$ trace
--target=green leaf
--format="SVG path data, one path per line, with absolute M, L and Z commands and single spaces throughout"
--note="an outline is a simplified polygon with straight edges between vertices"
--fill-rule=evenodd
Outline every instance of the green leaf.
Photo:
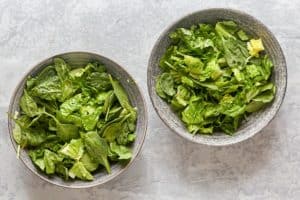
M 127 138 L 128 142 L 129 143 L 134 142 L 136 138 L 136 134 L 132 133 L 133 134 L 128 134 Z
M 274 98 L 274 92 L 272 91 L 269 91 L 265 92 L 259 95 L 254 98 L 253 99 L 253 100 L 258 102 L 267 103 L 271 102 Z
M 113 142 L 121 133 L 123 128 L 123 124 L 125 120 L 131 116 L 131 114 L 124 116 L 124 118 L 120 121 L 114 122 L 116 123 L 112 123 L 108 125 L 107 125 L 103 132 L 103 134 L 102 134 L 105 139 L 109 142 Z
M 55 121 L 56 125 L 56 127 L 53 127 L 53 130 L 57 132 L 58 137 L 63 141 L 67 142 L 71 140 L 71 139 L 75 139 L 79 138 L 79 134 L 78 127 L 76 125 L 70 124 L 64 124 L 59 121 L 56 117 L 46 112 L 44 112 L 44 114 L 50 117 Z M 54 126 L 49 123 L 49 126 L 50 124 L 52 129 L 52 126 Z
M 193 76 L 200 75 L 203 69 L 204 65 L 203 63 L 199 58 L 187 55 L 184 55 L 184 62 L 188 67 L 188 69 L 189 73 Z
M 100 105 L 102 105 L 106 102 L 104 101 L 108 101 L 107 104 L 111 101 L 108 100 L 112 97 L 108 97 L 113 94 L 113 91 L 107 91 L 105 92 L 100 92 L 96 97 L 96 102 Z
M 69 124 L 73 124 L 78 127 L 82 127 L 82 120 L 79 114 L 75 113 L 76 114 L 70 114 L 66 116 L 62 114 L 60 113 L 62 112 L 57 111 L 56 114 L 57 119 L 62 123 Z M 56 132 L 56 129 L 55 130 Z
M 69 68 L 63 59 L 59 58 L 54 58 L 54 64 L 56 72 L 60 79 L 61 80 L 63 81 L 69 78 L 69 74 L 70 70 Z
M 33 77 L 29 76 L 26 83 L 27 89 L 27 90 L 31 90 L 33 87 L 46 81 L 51 78 L 51 77 L 56 76 L 56 72 L 53 66 L 50 65 L 42 70 L 37 76 Z
M 75 139 L 79 138 L 79 134 L 78 127 L 72 124 L 67 124 L 57 123 L 57 134 L 61 140 L 67 142 L 71 140 L 71 139 Z
M 221 109 L 221 113 L 225 114 L 226 115 L 231 117 L 235 117 L 241 115 L 245 112 L 246 106 L 247 105 L 240 105 L 237 103 L 235 98 L 229 95 L 225 95 L 221 101 L 220 103 Z
M 32 160 L 32 161 L 40 170 L 44 171 L 45 169 L 44 154 L 44 150 L 38 149 L 36 150 L 31 150 L 29 151 L 29 155 Z
M 46 81 L 42 82 L 34 87 L 31 91 L 31 94 L 36 97 L 50 101 L 52 101 L 60 99 L 62 95 L 61 85 L 58 76 L 55 76 L 48 78 Z
M 191 93 L 187 88 L 182 85 L 179 85 L 177 88 L 177 92 L 175 96 L 173 97 L 172 101 L 172 105 L 176 110 L 176 108 L 181 109 L 188 105 L 190 97 L 191 97 Z
M 45 151 L 44 149 L 44 156 L 45 172 L 48 174 L 54 174 L 55 172 L 55 167 L 56 163 L 61 162 L 63 159 L 64 158 L 55 153 L 46 149 Z
M 97 91 L 106 91 L 110 89 L 111 89 L 112 86 L 110 81 L 109 76 L 107 73 L 103 72 L 102 73 L 98 72 L 93 72 L 87 77 L 86 82 L 87 86 L 93 88 Z
M 132 106 L 131 106 L 127 95 L 124 89 L 120 84 L 119 82 L 115 80 L 110 76 L 110 81 L 112 85 L 114 92 L 114 93 L 116 96 L 121 106 L 126 109 L 130 111 L 131 110 L 133 110 Z
M 247 59 L 250 56 L 247 49 L 246 44 L 238 40 L 230 39 L 223 41 L 223 45 L 225 56 L 226 61 L 230 67 L 238 67 L 243 68 L 247 61 Z
M 91 157 L 90 157 L 88 153 L 84 153 L 80 160 L 80 162 L 82 162 L 84 166 L 89 172 L 93 172 L 94 171 L 98 168 L 99 164 L 97 162 L 93 161 Z
M 82 156 L 84 152 L 84 147 L 83 143 L 81 139 L 73 139 L 69 142 L 71 143 L 67 143 L 58 151 L 62 154 L 71 158 L 75 160 L 79 160 Z
M 39 114 L 40 113 L 40 109 L 38 107 L 36 103 L 33 99 L 28 93 L 25 89 L 22 98 L 21 96 L 20 102 L 20 106 L 23 112 L 30 117 L 33 117 Z
M 108 147 L 109 149 L 107 142 L 96 133 L 98 132 L 92 131 L 94 132 L 89 132 L 85 134 L 82 135 L 85 147 L 89 155 L 92 159 L 94 161 L 104 166 L 105 167 L 107 172 L 110 173 L 111 173 L 110 165 L 107 158 L 108 154 Z
M 107 112 L 105 120 L 108 121 L 110 121 L 118 117 L 121 112 L 123 109 L 122 107 L 116 106 L 114 108 L 113 106 L 110 110 L 109 108 L 109 112 Z
M 246 111 L 249 112 L 255 112 L 261 109 L 265 104 L 265 103 L 257 101 L 251 101 L 246 107 Z
M 221 37 L 228 39 L 235 39 L 234 33 L 235 35 L 235 33 L 238 29 L 238 27 L 236 23 L 232 21 L 224 21 L 222 22 L 217 22 L 215 28 L 216 31 L 220 36 Z
M 83 163 L 79 162 L 76 162 L 73 166 L 69 171 L 69 176 L 74 179 L 76 177 L 82 180 L 86 180 L 91 181 L 93 180 L 93 177 L 88 170 L 84 167 Z
M 55 135 L 49 134 L 47 134 L 45 130 L 36 128 L 36 129 L 29 128 L 27 129 L 23 129 L 16 125 L 13 131 L 13 135 L 15 139 L 15 140 L 22 148 L 29 147 L 35 147 L 40 145 L 47 141 L 52 139 L 55 138 Z
M 106 128 L 103 133 L 103 137 L 109 142 L 112 142 L 117 138 L 121 131 L 120 131 L 122 128 L 122 123 L 120 122 L 115 122 L 117 123 L 113 123 L 106 127 Z
M 82 93 L 76 95 L 64 102 L 60 105 L 60 110 L 61 114 L 67 116 L 75 111 L 80 109 L 84 103 L 85 104 L 89 99 L 89 97 L 84 97 Z
M 136 126 L 136 114 L 133 112 L 132 112 L 128 114 L 121 120 L 124 121 L 124 122 L 121 127 L 120 132 L 119 134 L 116 134 L 117 136 L 116 140 L 118 144 L 122 145 L 126 145 L 132 142 L 132 135 L 135 130 Z
M 65 167 L 63 163 L 58 163 L 57 165 L 56 163 L 55 173 L 56 173 L 60 176 L 65 180 L 68 180 L 69 178 L 69 171 L 67 167 Z
M 13 130 L 13 134 L 14 140 L 15 140 L 17 144 L 21 144 L 22 138 L 22 134 L 20 126 L 17 124 L 15 124 L 15 126 Z
M 89 131 L 94 129 L 98 121 L 99 117 L 99 116 L 102 112 L 103 111 L 102 107 L 86 106 L 82 107 L 81 106 L 80 112 L 83 126 L 85 130 Z
M 245 41 L 249 40 L 249 38 L 247 34 L 242 30 L 241 30 L 237 32 L 238 37 L 243 41 Z
M 73 95 L 74 92 L 75 94 L 76 89 L 74 86 L 72 80 L 71 82 L 70 70 L 68 66 L 63 59 L 59 58 L 54 58 L 55 69 L 60 80 L 61 84 L 61 101 L 64 101 Z
M 125 146 L 121 145 L 117 145 L 115 142 L 111 142 L 113 143 L 110 143 L 110 150 L 117 155 L 119 160 L 127 160 L 131 158 L 132 157 L 132 153 L 130 149 Z
M 169 73 L 164 73 L 160 75 L 158 79 L 160 86 L 160 87 L 164 93 L 165 94 L 169 96 L 171 96 L 175 95 L 176 92 L 174 88 L 174 81 L 172 77 Z
M 113 104 L 115 99 L 115 95 L 113 91 L 109 91 L 107 95 L 106 96 L 105 101 L 104 99 L 103 111 L 104 113 L 108 113 L 110 109 Z
M 200 102 L 194 102 L 190 104 L 186 107 L 182 113 L 182 120 L 188 124 L 197 124 L 202 123 L 204 119 L 203 116 L 204 107 L 202 103 Z

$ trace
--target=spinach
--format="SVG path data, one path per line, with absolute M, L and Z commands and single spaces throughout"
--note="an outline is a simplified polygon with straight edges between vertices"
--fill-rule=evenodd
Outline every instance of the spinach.
M 30 157 L 35 166 L 44 173 L 50 176 L 56 175 L 61 177 L 65 180 L 78 178 L 77 179 L 89 181 L 93 180 L 93 173 L 103 166 L 109 174 L 111 171 L 111 162 L 123 162 L 132 158 L 132 154 L 129 146 L 136 138 L 135 132 L 137 116 L 136 110 L 131 104 L 125 91 L 119 82 L 112 77 L 106 70 L 104 65 L 94 62 L 88 63 L 85 67 L 75 68 L 67 63 L 61 58 L 54 58 L 53 63 L 34 76 L 28 77 L 24 91 L 19 103 L 20 107 L 20 111 L 17 116 L 13 117 L 15 124 L 13 131 L 13 135 L 14 139 L 20 148 L 27 149 Z
M 250 114 L 263 108 L 269 104 L 274 98 L 277 89 L 270 79 L 272 72 L 273 64 L 264 51 L 263 43 L 261 39 L 255 39 L 242 30 L 234 21 L 221 21 L 214 24 L 204 24 L 194 25 L 189 28 L 179 28 L 170 34 L 171 43 L 158 63 L 162 73 L 157 76 L 155 87 L 157 95 L 170 104 L 172 108 L 184 122 L 189 132 L 193 134 L 212 134 L 216 131 L 222 131 L 231 136 L 238 128 L 243 119 Z M 120 136 L 126 134 L 126 129 L 119 129 L 122 130 L 117 141 L 121 144 Z
M 97 162 L 93 161 L 91 157 L 90 157 L 88 153 L 84 153 L 81 158 L 80 160 L 83 164 L 86 169 L 91 172 L 95 171 L 98 167 L 99 165 Z
M 83 137 L 84 144 L 87 151 L 92 160 L 104 166 L 109 174 L 110 172 L 111 174 L 110 164 L 109 164 L 107 156 L 108 156 L 108 146 L 107 141 L 99 136 L 97 132 L 93 131 L 94 132 L 90 132 L 83 134 L 82 139 Z
M 113 142 L 111 143 L 110 144 L 110 151 L 118 157 L 118 159 L 123 160 L 127 160 L 132 157 L 132 153 L 128 147 L 122 145 L 118 145 L 114 142 Z

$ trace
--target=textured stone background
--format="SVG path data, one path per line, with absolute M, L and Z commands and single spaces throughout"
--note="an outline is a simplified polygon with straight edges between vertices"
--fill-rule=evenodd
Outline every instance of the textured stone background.
M 273 199 L 300 199 L 300 124 L 300 96 L 298 86 L 300 82 L 299 74 L 300 50 L 300 1 L 294 0 L 287 1 L 279 0 L 208 0 L 204 1 L 164 0 L 127 0 L 110 1 L 90 0 L 83 1 L 71 0 L 67 1 L 55 0 L 0 0 L 0 147 L 0 200 L 68 200 L 99 199 L 146 200 L 221 199 L 225 200 L 240 199 Z M 228 147 L 215 148 L 188 143 L 171 132 L 160 120 L 155 113 L 150 103 L 146 86 L 146 73 L 147 61 L 154 42 L 165 27 L 176 19 L 193 11 L 211 7 L 230 7 L 246 11 L 262 21 L 272 30 L 282 46 L 287 59 L 289 78 L 286 99 L 278 115 L 268 127 L 253 138 L 239 144 Z M 104 186 L 83 190 L 66 190 L 48 184 L 34 176 L 17 160 L 8 136 L 6 112 L 12 92 L 22 75 L 39 61 L 53 54 L 76 50 L 85 50 L 97 52 L 111 58 L 124 66 L 135 78 L 144 91 L 149 106 L 149 129 L 144 147 L 140 155 L 128 171 L 116 180 Z

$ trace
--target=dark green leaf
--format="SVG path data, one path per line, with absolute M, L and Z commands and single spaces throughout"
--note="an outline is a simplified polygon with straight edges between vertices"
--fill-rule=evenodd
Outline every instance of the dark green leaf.
M 24 90 L 24 93 L 20 100 L 20 106 L 23 112 L 30 117 L 33 117 L 39 114 L 40 113 L 40 109 L 38 107 L 36 103 L 33 99 L 27 92 L 28 91 Z

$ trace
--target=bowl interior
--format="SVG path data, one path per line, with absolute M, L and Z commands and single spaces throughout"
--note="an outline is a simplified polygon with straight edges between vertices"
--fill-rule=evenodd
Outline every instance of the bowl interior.
M 70 181 L 65 181 L 60 178 L 55 176 L 51 178 L 41 172 L 34 166 L 25 150 L 21 150 L 20 154 L 20 158 L 29 169 L 43 179 L 54 184 L 61 186 L 73 188 L 83 188 L 95 186 L 107 182 L 115 177 L 125 170 L 137 155 L 143 143 L 146 132 L 147 122 L 146 108 L 143 97 L 137 85 L 130 75 L 120 66 L 107 58 L 96 54 L 84 52 L 72 52 L 54 56 L 41 62 L 32 69 L 23 79 L 18 85 L 10 104 L 9 113 L 14 113 L 19 110 L 19 101 L 21 96 L 22 96 L 27 76 L 29 75 L 33 76 L 40 72 L 43 68 L 53 63 L 53 58 L 58 57 L 62 58 L 72 66 L 77 67 L 83 66 L 89 62 L 96 61 L 103 63 L 106 67 L 107 71 L 112 74 L 114 78 L 118 79 L 126 91 L 133 106 L 138 108 L 138 117 L 136 131 L 137 136 L 135 141 L 132 146 L 133 152 L 133 156 L 127 165 L 113 164 L 111 167 L 112 173 L 108 174 L 103 170 L 94 174 L 94 180 L 91 182 L 87 182 L 78 180 Z M 8 125 L 13 145 L 16 150 L 17 145 L 12 137 L 12 130 L 14 126 L 13 120 L 9 119 Z
M 153 49 L 149 60 L 148 71 L 148 89 L 154 107 L 161 118 L 172 130 L 181 136 L 193 142 L 211 145 L 224 145 L 236 143 L 246 139 L 258 132 L 270 122 L 278 110 L 283 100 L 285 94 L 287 77 L 285 58 L 279 44 L 271 32 L 260 22 L 251 16 L 242 12 L 229 9 L 209 9 L 193 13 L 179 20 L 166 29 L 160 36 Z M 237 132 L 233 136 L 229 136 L 222 133 L 217 133 L 213 136 L 197 135 L 194 136 L 187 131 L 181 120 L 172 110 L 169 105 L 158 96 L 155 91 L 155 82 L 156 78 L 161 72 L 158 64 L 161 57 L 164 53 L 166 49 L 170 44 L 169 34 L 177 28 L 183 27 L 188 28 L 195 24 L 204 23 L 208 23 L 212 24 L 222 20 L 233 20 L 245 31 L 252 36 L 261 38 L 264 44 L 267 53 L 272 61 L 273 61 L 274 67 L 271 79 L 275 83 L 277 90 L 274 102 L 262 110 L 249 116 L 249 118 L 243 122 Z

